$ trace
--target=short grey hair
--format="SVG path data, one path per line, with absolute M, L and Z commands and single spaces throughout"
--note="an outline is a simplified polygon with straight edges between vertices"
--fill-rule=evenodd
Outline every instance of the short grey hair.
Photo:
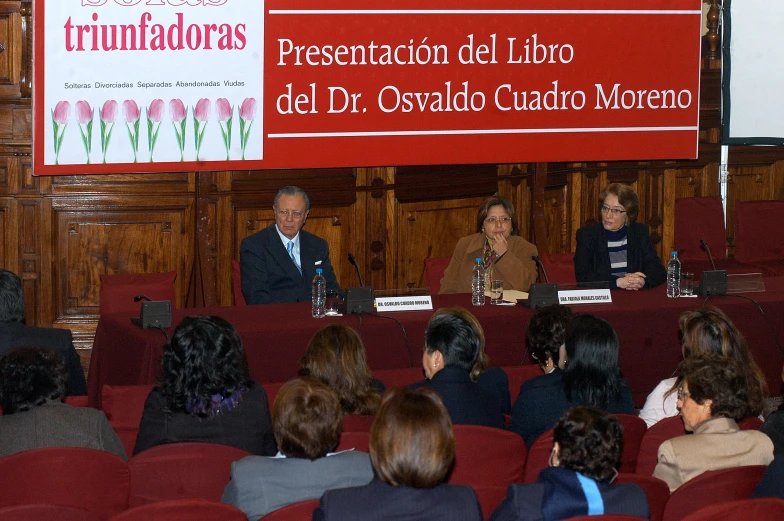
M 278 201 L 282 195 L 290 196 L 294 196 L 301 195 L 304 199 L 306 206 L 305 211 L 309 211 L 310 207 L 310 201 L 308 196 L 306 192 L 297 186 L 290 185 L 282 188 L 278 191 L 275 197 L 273 202 L 273 206 L 277 208 Z

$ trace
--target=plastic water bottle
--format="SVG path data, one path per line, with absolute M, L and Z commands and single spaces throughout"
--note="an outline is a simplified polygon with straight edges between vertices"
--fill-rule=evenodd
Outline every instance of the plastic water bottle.
M 326 281 L 322 274 L 322 268 L 316 268 L 316 275 L 313 280 L 312 285 L 312 316 L 315 318 L 323 318 L 325 315 L 326 289 Z
M 476 263 L 472 271 L 472 306 L 481 306 L 485 305 L 485 275 L 481 258 L 476 258 Z
M 677 251 L 673 251 L 667 265 L 667 297 L 676 298 L 680 296 L 681 263 L 678 257 Z

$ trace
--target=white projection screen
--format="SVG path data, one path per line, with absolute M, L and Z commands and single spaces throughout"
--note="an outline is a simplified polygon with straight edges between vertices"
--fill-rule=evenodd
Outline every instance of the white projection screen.
M 723 11 L 722 124 L 722 144 L 727 145 L 784 145 L 784 44 L 782 40 L 781 26 L 784 21 L 784 0 L 725 0 Z

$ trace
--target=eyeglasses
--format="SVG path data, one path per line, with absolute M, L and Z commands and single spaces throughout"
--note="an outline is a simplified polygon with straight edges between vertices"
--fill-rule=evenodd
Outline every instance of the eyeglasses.
M 600 209 L 602 213 L 611 213 L 616 217 L 623 213 L 626 213 L 626 210 L 619 209 L 615 208 L 610 208 L 610 207 L 606 205 L 601 205 Z
M 485 223 L 490 225 L 494 225 L 497 222 L 502 223 L 500 224 L 505 225 L 511 222 L 511 218 L 509 217 L 489 217 L 485 219 Z
M 294 210 L 294 211 L 286 209 L 275 209 L 277 215 L 283 218 L 286 218 L 290 215 L 292 215 L 294 219 L 300 219 L 304 216 L 305 212 L 304 211 Z
M 692 394 L 688 391 L 684 391 L 683 387 L 679 387 L 677 391 L 677 398 L 678 400 L 683 401 Z

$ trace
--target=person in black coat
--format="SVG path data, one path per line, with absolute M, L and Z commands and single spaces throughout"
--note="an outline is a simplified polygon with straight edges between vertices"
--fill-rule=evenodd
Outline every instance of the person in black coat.
M 370 433 L 370 459 L 377 478 L 365 486 L 332 490 L 325 492 L 313 514 L 313 521 L 353 521 L 419 519 L 431 521 L 482 521 L 482 513 L 475 493 L 470 486 L 444 484 L 455 459 L 455 441 L 449 416 L 436 392 L 426 388 L 413 391 L 402 388 L 388 390 L 383 397 Z
M 298 187 L 286 186 L 277 193 L 273 205 L 276 223 L 246 238 L 241 242 L 240 261 L 242 291 L 247 304 L 287 303 L 312 301 L 312 281 L 316 273 L 316 269 L 321 268 L 328 289 L 341 291 L 330 260 L 327 241 L 302 230 L 310 210 L 310 202 L 306 193 Z
M 630 290 L 636 290 L 658 286 L 666 281 L 666 271 L 652 244 L 647 226 L 636 222 L 639 209 L 639 200 L 637 194 L 630 186 L 618 183 L 612 183 L 599 196 L 601 223 L 579 229 L 576 235 L 577 245 L 574 257 L 575 273 L 578 282 L 590 282 L 609 281 L 611 288 L 620 288 Z
M 469 321 L 455 313 L 437 313 L 431 319 L 428 325 L 422 363 L 427 380 L 411 385 L 412 390 L 427 386 L 438 392 L 449 414 L 453 424 L 464 424 L 503 428 L 504 423 L 499 396 L 471 380 L 471 372 L 479 355 L 480 345 L 480 338 Z
M 636 484 L 613 485 L 612 482 L 617 475 L 617 467 L 622 451 L 623 429 L 618 419 L 594 407 L 578 406 L 566 412 L 559 420 L 554 429 L 553 447 L 550 459 L 550 467 L 542 470 L 535 484 L 509 485 L 507 496 L 490 517 L 490 521 L 558 521 L 578 516 L 610 514 L 632 516 L 649 519 L 649 506 L 645 492 Z
M 20 347 L 43 347 L 54 351 L 64 360 L 68 377 L 66 387 L 66 395 L 86 395 L 86 381 L 79 357 L 73 344 L 73 338 L 70 330 L 64 329 L 33 327 L 26 326 L 23 322 L 25 318 L 25 306 L 23 289 L 20 278 L 14 273 L 8 270 L 0 269 L 0 357 Z

